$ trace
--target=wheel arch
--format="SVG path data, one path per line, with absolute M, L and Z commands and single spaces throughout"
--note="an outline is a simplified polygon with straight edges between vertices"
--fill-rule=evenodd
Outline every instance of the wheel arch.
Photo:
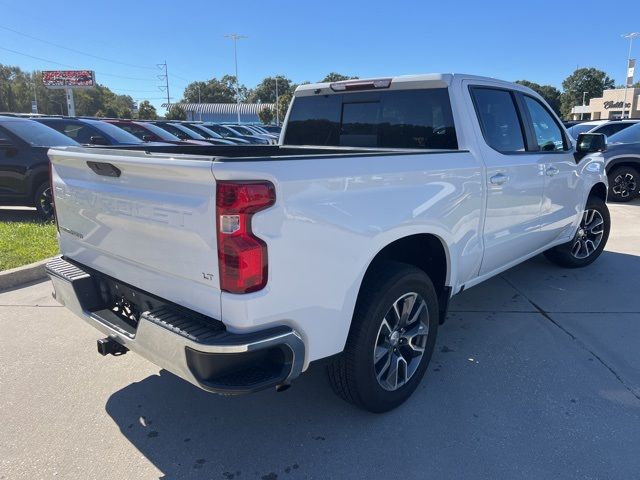
M 441 237 L 431 233 L 413 233 L 393 240 L 378 250 L 369 263 L 361 280 L 356 302 L 358 303 L 368 278 L 379 265 L 387 261 L 393 261 L 414 266 L 425 272 L 431 279 L 438 295 L 440 311 L 440 323 L 444 321 L 448 301 L 451 296 L 450 278 L 452 273 L 450 253 L 446 243 Z
M 589 197 L 594 196 L 595 196 L 606 202 L 607 196 L 607 187 L 604 182 L 599 182 L 592 186 L 592 187 L 589 193 Z
M 30 176 L 29 188 L 27 194 L 28 198 L 33 201 L 37 190 L 42 184 L 49 181 L 49 175 L 48 168 L 38 168 L 33 170 Z
M 606 171 L 607 175 L 614 169 L 620 167 L 630 167 L 634 169 L 640 173 L 640 158 L 632 157 L 619 157 L 609 161 L 606 166 Z

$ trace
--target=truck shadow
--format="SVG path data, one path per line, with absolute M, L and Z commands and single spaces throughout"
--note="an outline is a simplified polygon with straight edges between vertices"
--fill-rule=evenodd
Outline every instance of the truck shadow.
M 162 478 L 280 479 L 285 478 L 381 478 L 386 477 L 421 478 L 430 467 L 439 476 L 476 476 L 496 454 L 496 441 L 504 445 L 500 455 L 504 470 L 489 470 L 495 478 L 505 473 L 540 472 L 539 458 L 548 459 L 548 471 L 560 477 L 576 475 L 575 464 L 596 475 L 602 466 L 596 456 L 582 455 L 578 461 L 576 452 L 588 451 L 587 439 L 597 436 L 612 451 L 623 434 L 634 438 L 630 445 L 640 440 L 640 432 L 633 427 L 625 407 L 600 393 L 614 391 L 624 396 L 624 388 L 582 348 L 528 302 L 528 294 L 537 295 L 534 286 L 551 285 L 561 289 L 564 310 L 574 304 L 565 300 L 584 297 L 585 286 L 612 295 L 611 304 L 628 304 L 630 311 L 640 312 L 640 300 L 628 297 L 629 291 L 640 288 L 638 275 L 623 288 L 611 280 L 620 270 L 640 272 L 640 257 L 606 251 L 597 263 L 583 270 L 569 271 L 551 266 L 543 257 L 536 258 L 455 298 L 448 321 L 442 327 L 429 371 L 411 399 L 399 409 L 383 415 L 368 414 L 342 401 L 331 392 L 323 365 L 314 365 L 285 392 L 268 391 L 242 397 L 220 397 L 200 390 L 164 370 L 115 392 L 107 401 L 106 410 L 126 438 L 163 474 Z M 622 462 L 629 452 L 612 453 Z

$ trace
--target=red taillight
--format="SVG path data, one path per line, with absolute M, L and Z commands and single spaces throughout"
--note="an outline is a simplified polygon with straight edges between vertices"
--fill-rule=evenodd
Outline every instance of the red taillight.
M 218 181 L 217 186 L 216 199 L 218 251 L 220 282 L 221 290 L 232 293 L 248 293 L 262 289 L 266 285 L 268 265 L 267 258 L 267 247 L 264 241 L 253 235 L 251 227 L 251 221 L 253 214 L 269 207 L 275 203 L 275 189 L 272 183 L 265 181 Z
M 51 203 L 53 210 L 54 216 L 54 220 L 59 234 L 59 230 L 60 232 L 59 226 L 56 209 L 55 208 L 55 203 L 54 188 L 52 170 L 52 164 L 50 160 L 49 162 L 49 182 L 51 199 Z

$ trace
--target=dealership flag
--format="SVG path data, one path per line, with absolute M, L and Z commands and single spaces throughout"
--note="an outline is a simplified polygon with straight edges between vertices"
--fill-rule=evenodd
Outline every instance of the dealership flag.
M 635 65 L 635 59 L 629 59 L 628 64 L 627 81 L 626 85 L 630 88 L 633 84 L 634 73 Z

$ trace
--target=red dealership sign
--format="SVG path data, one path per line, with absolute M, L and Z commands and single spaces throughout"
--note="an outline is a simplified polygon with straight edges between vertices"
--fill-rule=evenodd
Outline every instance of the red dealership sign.
M 85 88 L 95 86 L 95 72 L 88 70 L 70 70 L 66 71 L 43 71 L 42 73 L 43 83 L 46 88 Z

